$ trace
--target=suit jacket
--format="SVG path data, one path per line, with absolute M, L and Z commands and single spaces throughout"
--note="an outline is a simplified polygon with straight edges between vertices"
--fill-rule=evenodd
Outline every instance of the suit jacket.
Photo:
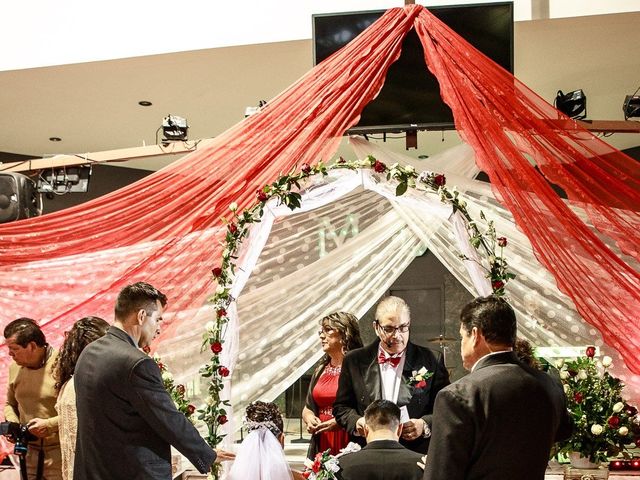
M 501 480 L 543 480 L 553 442 L 568 437 L 571 431 L 571 423 L 566 408 L 566 398 L 560 382 L 548 374 L 520 364 L 512 351 L 491 355 L 480 360 L 473 372 L 440 391 L 436 400 L 431 440 L 424 475 L 425 480 L 478 480 L 482 479 Z
M 337 474 L 338 479 L 343 480 L 417 480 L 422 478 L 422 469 L 416 464 L 421 458 L 421 454 L 409 450 L 394 440 L 377 440 L 368 444 L 360 451 L 344 455 L 338 459 L 340 470 Z
M 191 423 L 177 409 L 164 387 L 160 371 L 155 361 L 137 348 L 128 334 L 119 328 L 111 327 L 106 335 L 87 346 L 79 357 L 75 370 L 74 381 L 76 392 L 78 423 L 74 476 L 74 480 L 95 480 L 172 479 L 170 445 L 176 446 L 202 474 L 208 471 L 216 456 Z
M 305 406 L 317 416 L 319 413 L 318 407 L 313 397 L 313 390 L 317 382 L 325 367 L 323 366 L 315 369 L 312 375 L 306 398 Z M 316 454 L 319 452 L 319 443 L 317 435 L 311 435 L 311 437 L 307 453 L 307 458 L 314 459 Z
M 363 444 L 365 439 L 354 435 L 357 420 L 364 415 L 364 411 L 371 402 L 382 398 L 382 385 L 379 365 L 377 361 L 379 340 L 371 344 L 347 353 L 343 361 L 336 400 L 334 404 L 333 414 L 339 424 L 349 432 L 353 441 Z M 409 342 L 405 353 L 406 355 L 397 402 L 398 406 L 406 406 L 410 418 L 422 418 L 431 426 L 433 408 L 436 395 L 442 388 L 449 384 L 449 378 L 441 353 Z M 423 390 L 408 386 L 406 382 L 412 376 L 412 372 L 424 367 L 434 374 L 427 380 L 427 385 Z M 426 453 L 428 447 L 429 439 L 420 438 L 409 442 L 401 439 L 400 443 L 413 451 Z

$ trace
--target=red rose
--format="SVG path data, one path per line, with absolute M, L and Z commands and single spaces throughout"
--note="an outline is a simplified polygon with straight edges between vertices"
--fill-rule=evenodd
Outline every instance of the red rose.
M 266 202 L 268 199 L 268 195 L 261 189 L 259 189 L 256 194 L 257 195 L 257 199 L 261 202 Z
M 608 423 L 611 427 L 616 428 L 620 423 L 620 419 L 619 417 L 614 415 L 615 416 L 611 416 L 608 420 Z
M 163 363 L 162 362 L 158 362 L 157 364 L 160 370 L 160 371 L 164 371 L 165 369 L 165 367 Z
M 228 229 L 231 234 L 235 234 L 236 233 L 238 229 L 235 223 L 231 223 L 228 225 Z
M 218 370 L 219 375 L 223 377 L 227 377 L 228 376 L 230 372 L 228 368 L 224 366 L 220 366 Z
M 508 242 L 507 243 L 507 239 L 504 237 L 499 237 L 497 240 L 498 246 L 502 247 L 506 247 Z
M 194 413 L 196 409 L 196 407 L 194 405 L 190 404 L 186 407 L 187 409 L 187 413 L 190 415 Z
M 222 350 L 222 344 L 219 342 L 213 342 L 215 343 L 211 344 L 211 351 L 216 354 L 221 352 Z
M 305 163 L 301 165 L 301 170 L 304 174 L 308 174 L 311 172 L 311 168 L 309 164 Z
M 568 373 L 571 377 L 575 377 L 578 373 L 577 371 L 572 369 L 568 369 L 567 371 Z
M 346 163 L 346 161 L 341 155 L 337 161 L 338 164 L 342 164 Z
M 222 269 L 220 267 L 216 267 L 212 269 L 212 273 L 215 278 L 219 278 L 220 277 L 222 273 Z
M 583 400 L 583 394 L 580 392 L 576 392 L 574 395 L 574 399 L 576 402 L 577 403 L 581 403 Z
M 446 183 L 446 178 L 444 174 L 436 174 L 434 178 L 434 184 L 439 187 L 441 187 L 445 185 Z
M 312 472 L 310 471 L 306 471 L 302 473 L 303 478 L 308 479 L 309 477 Z
M 426 387 L 426 385 L 427 385 L 425 380 L 421 380 L 414 386 L 418 389 L 422 389 Z
M 590 358 L 592 358 L 594 357 L 596 352 L 596 348 L 594 346 L 590 346 L 586 348 L 586 356 Z
M 492 286 L 493 290 L 498 290 L 504 287 L 504 282 L 500 280 L 496 280 L 492 281 Z
M 217 420 L 220 425 L 223 425 L 227 423 L 228 419 L 226 415 L 220 415 Z
M 635 416 L 638 412 L 638 410 L 634 406 L 626 404 L 625 407 L 625 412 L 626 412 L 628 416 Z
M 184 395 L 186 390 L 184 385 L 180 384 L 176 386 L 176 391 L 177 391 L 179 395 Z
M 316 456 L 316 458 L 314 462 L 312 467 L 312 471 L 315 473 L 319 472 L 319 471 L 321 467 L 321 457 Z
M 149 346 L 147 345 L 143 347 L 142 346 L 142 350 L 147 354 L 149 354 L 151 350 Z
M 217 316 L 219 317 L 223 317 L 227 315 L 227 313 L 226 309 L 222 308 L 221 308 L 217 310 Z
M 378 173 L 383 173 L 385 172 L 387 168 L 385 164 L 377 160 L 376 160 L 373 166 L 374 171 Z

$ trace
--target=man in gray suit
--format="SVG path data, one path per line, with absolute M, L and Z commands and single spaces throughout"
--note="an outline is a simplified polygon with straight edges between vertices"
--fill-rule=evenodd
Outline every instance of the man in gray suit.
M 553 442 L 567 438 L 571 431 L 571 422 L 566 409 L 566 399 L 559 380 L 547 374 L 519 362 L 513 351 L 517 330 L 515 313 L 507 302 L 495 295 L 476 299 L 464 307 L 461 313 L 461 353 L 464 365 L 471 373 L 441 390 L 436 397 L 431 438 L 424 475 L 424 480 L 543 480 Z
M 140 282 L 125 287 L 118 295 L 115 310 L 115 321 L 105 336 L 88 345 L 81 354 L 76 365 L 74 378 L 77 402 L 78 425 L 74 473 L 74 480 L 114 480 L 155 479 L 168 480 L 172 478 L 170 445 L 174 446 L 202 473 L 208 472 L 217 455 L 207 444 L 186 417 L 178 411 L 163 384 L 160 371 L 155 361 L 137 347 L 148 346 L 159 332 L 166 296 L 151 285 Z M 231 458 L 226 452 L 219 452 L 219 460 Z
M 400 421 L 400 409 L 395 403 L 388 400 L 379 399 L 372 402 L 366 409 L 364 414 L 365 422 L 364 430 L 366 435 L 367 445 L 360 451 L 339 457 L 340 471 L 336 474 L 339 480 L 419 480 L 422 476 L 422 471 L 418 465 L 421 458 L 420 454 L 407 449 L 399 443 L 403 426 Z

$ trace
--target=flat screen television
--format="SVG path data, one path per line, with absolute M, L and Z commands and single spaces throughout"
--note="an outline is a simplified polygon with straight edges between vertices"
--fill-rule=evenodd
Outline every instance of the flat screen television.
M 383 132 L 398 132 L 410 130 L 442 130 L 454 128 L 452 111 L 441 99 L 438 82 L 425 65 L 423 49 L 416 32 L 413 28 L 405 38 L 399 59 L 390 66 L 384 85 L 379 95 L 364 108 L 359 123 L 347 132 L 355 134 Z M 433 7 L 427 7 L 432 13 L 483 53 L 509 71 L 513 73 L 513 2 L 496 3 Z M 353 39 L 382 15 L 384 10 L 313 15 L 314 64 L 319 63 Z

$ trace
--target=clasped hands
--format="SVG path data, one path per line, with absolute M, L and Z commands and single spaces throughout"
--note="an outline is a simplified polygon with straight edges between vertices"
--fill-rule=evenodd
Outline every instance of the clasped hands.
M 327 431 L 331 431 L 337 429 L 338 427 L 336 420 L 333 418 L 325 421 L 321 421 L 317 416 L 313 416 L 309 415 L 305 420 L 307 427 L 307 432 L 311 434 L 315 434 L 320 433 Z

